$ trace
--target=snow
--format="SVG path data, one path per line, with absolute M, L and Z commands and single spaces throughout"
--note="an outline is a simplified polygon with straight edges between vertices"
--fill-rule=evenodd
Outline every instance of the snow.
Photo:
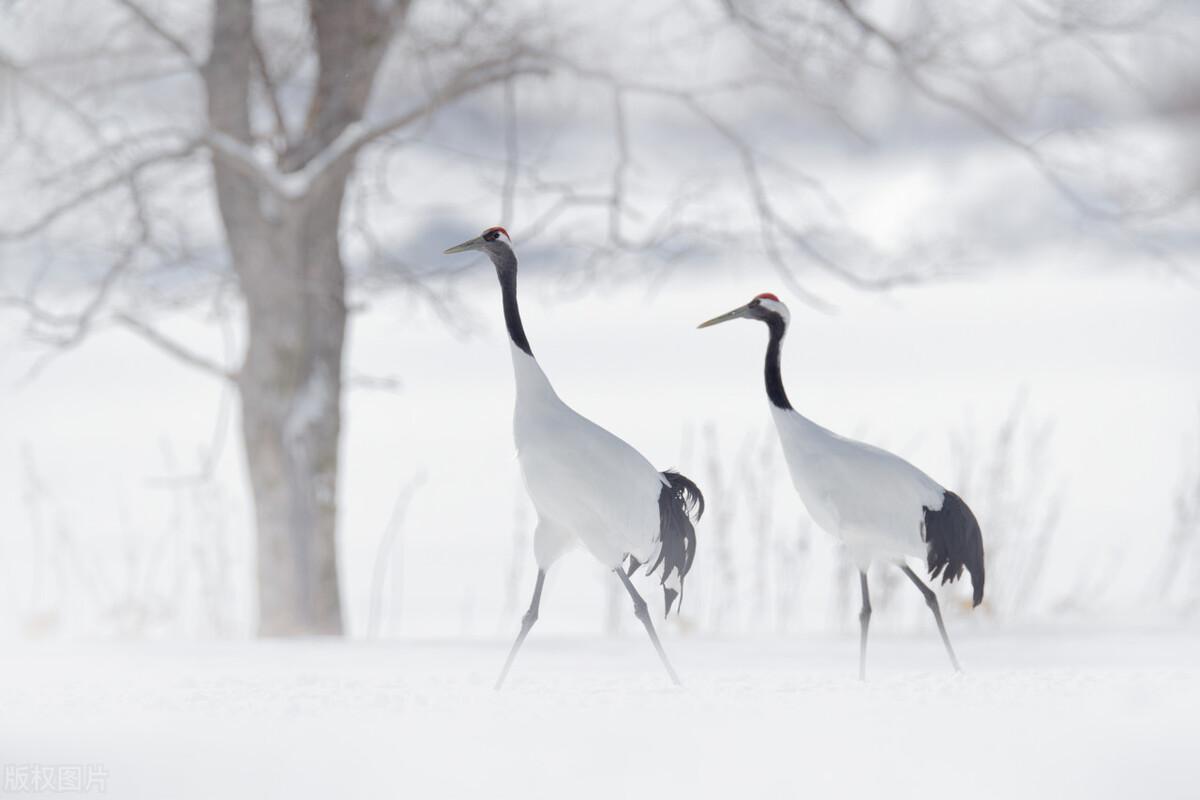
M 956 641 L 968 673 L 953 675 L 932 629 L 908 637 L 873 636 L 867 683 L 855 680 L 856 642 L 854 636 L 724 640 L 670 637 L 665 642 L 687 686 L 671 689 L 645 637 L 579 638 L 539 636 L 536 627 L 502 693 L 490 689 L 509 640 L 428 641 L 61 644 L 7 648 L 0 656 L 0 764 L 102 764 L 111 797 L 625 797 L 833 796 L 894 798 L 952 796 L 979 798 L 1195 796 L 1200 770 L 1195 758 L 1195 720 L 1200 708 L 1200 635 L 1184 630 L 1090 632 L 1051 630 L 991 635 L 957 631 Z
M 334 384 L 333 376 L 323 365 L 318 365 L 312 370 L 289 410 L 284 427 L 284 434 L 290 446 L 296 446 L 306 434 L 329 414 L 331 409 L 330 399 L 333 393 L 331 388 Z
M 245 175 L 256 181 L 264 190 L 260 202 L 297 201 L 306 197 L 313 187 L 332 166 L 379 134 L 379 130 L 369 129 L 360 123 L 352 123 L 327 147 L 300 170 L 284 173 L 279 170 L 274 162 L 274 154 L 265 149 L 254 149 L 219 130 L 211 129 L 204 131 L 199 138 Z M 385 123 L 383 129 L 395 123 Z

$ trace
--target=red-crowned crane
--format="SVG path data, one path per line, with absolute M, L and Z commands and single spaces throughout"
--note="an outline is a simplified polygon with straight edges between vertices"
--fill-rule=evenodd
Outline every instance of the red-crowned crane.
M 648 575 L 660 566 L 668 615 L 695 557 L 696 541 L 692 515 L 697 523 L 705 508 L 701 492 L 691 480 L 673 471 L 659 471 L 633 447 L 577 413 L 560 399 L 533 355 L 520 315 L 516 288 L 518 263 L 506 229 L 492 226 L 477 237 L 444 251 L 448 254 L 482 250 L 493 262 L 500 285 L 516 385 L 513 433 L 524 483 L 538 518 L 533 540 L 538 571 L 531 603 L 495 687 L 500 689 L 526 636 L 537 619 L 546 571 L 567 549 L 580 542 L 603 565 L 613 570 L 633 600 L 635 615 L 641 621 L 673 683 L 680 684 L 655 631 L 645 602 L 629 578 L 640 565 L 649 564 Z
M 860 617 L 860 679 L 865 679 L 866 644 L 871 611 L 866 570 L 874 563 L 896 564 L 920 591 L 932 613 L 954 670 L 962 671 L 945 630 L 936 595 L 904 561 L 910 557 L 924 560 L 932 580 L 941 576 L 942 584 L 959 579 L 965 567 L 971 577 L 975 607 L 982 601 L 984 586 L 984 552 L 980 528 L 970 508 L 954 493 L 947 490 L 904 459 L 876 447 L 839 436 L 796 412 L 788 400 L 781 378 L 780 352 L 790 318 L 787 307 L 773 294 L 763 292 L 747 304 L 699 325 L 703 328 L 741 318 L 765 322 L 769 332 L 765 363 L 765 384 L 771 410 L 795 489 L 817 525 L 841 541 L 859 571 L 862 602 Z

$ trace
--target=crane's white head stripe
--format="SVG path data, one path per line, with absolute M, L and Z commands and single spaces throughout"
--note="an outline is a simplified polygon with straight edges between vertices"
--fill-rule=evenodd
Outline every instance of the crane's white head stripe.
M 783 319 L 785 324 L 790 323 L 790 313 L 786 305 L 773 295 L 768 296 L 760 295 L 756 299 L 760 302 L 760 307 L 766 310 L 777 314 Z

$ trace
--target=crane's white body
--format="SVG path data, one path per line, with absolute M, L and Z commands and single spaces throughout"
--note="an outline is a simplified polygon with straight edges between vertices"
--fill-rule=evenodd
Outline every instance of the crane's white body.
M 534 545 L 538 566 L 544 570 L 578 541 L 606 567 L 617 568 L 628 553 L 643 563 L 653 563 L 660 546 L 659 494 L 666 483 L 658 470 L 632 446 L 574 411 L 560 399 L 535 359 L 511 343 L 515 382 L 514 439 L 525 485 L 538 516 Z
M 794 485 L 809 514 L 820 527 L 843 543 L 857 567 L 864 571 L 875 561 L 901 562 L 907 557 L 926 558 L 927 545 L 922 534 L 925 507 L 933 511 L 941 510 L 945 495 L 944 488 L 904 459 L 874 446 L 844 438 L 824 428 L 791 409 L 784 409 L 771 404 L 771 411 Z
M 771 411 L 793 483 L 804 505 L 817 525 L 842 542 L 859 571 L 861 594 L 859 676 L 865 680 L 866 649 L 871 610 L 867 573 L 873 562 L 897 563 L 922 594 L 933 615 L 952 665 L 961 670 L 947 635 L 935 593 L 904 563 L 908 557 L 921 558 L 933 576 L 956 581 L 965 568 L 971 576 L 974 606 L 982 601 L 985 572 L 981 532 L 973 514 L 961 499 L 902 458 L 873 446 L 839 436 L 794 411 L 784 388 L 780 366 L 782 345 L 790 318 L 787 307 L 772 293 L 761 293 L 745 305 L 700 324 L 701 329 L 736 319 L 752 319 L 765 323 L 769 332 L 763 378 Z
M 673 600 L 682 595 L 682 580 L 695 554 L 695 534 L 689 511 L 694 504 L 697 520 L 703 512 L 703 498 L 694 483 L 678 473 L 662 474 L 634 448 L 572 410 L 558 396 L 534 357 L 520 315 L 517 294 L 517 261 L 507 230 L 495 225 L 476 237 L 446 250 L 446 254 L 483 250 L 496 268 L 515 377 L 514 439 L 525 486 L 539 517 L 534 539 L 538 572 L 530 605 L 495 687 L 501 688 L 518 652 L 537 619 L 548 568 L 576 542 L 581 542 L 600 563 L 614 571 L 633 601 L 635 615 L 643 625 L 673 684 L 681 685 L 652 624 L 647 605 L 621 566 L 627 556 L 657 568 L 656 558 L 662 555 L 664 583 L 675 582 L 664 589 L 665 610 L 669 614 Z

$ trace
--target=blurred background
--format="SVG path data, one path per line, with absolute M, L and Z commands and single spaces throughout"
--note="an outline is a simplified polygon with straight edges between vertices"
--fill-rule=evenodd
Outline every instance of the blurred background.
M 234 638 L 331 634 L 360 638 L 511 636 L 533 583 L 532 516 L 511 448 L 512 380 L 498 292 L 490 263 L 439 254 L 494 223 L 508 227 L 521 260 L 523 316 L 541 363 L 567 403 L 702 486 L 709 503 L 681 613 L 665 624 L 675 637 L 857 632 L 857 578 L 791 491 L 761 385 L 762 331 L 751 324 L 696 332 L 695 324 L 770 290 L 789 304 L 794 322 L 784 350 L 784 376 L 796 409 L 827 427 L 896 451 L 966 498 L 980 518 L 988 551 L 988 599 L 970 615 L 960 586 L 940 590 L 954 628 L 1193 625 L 1200 607 L 1200 203 L 1198 5 L 1187 2 L 1044 0 L 949 2 L 718 0 L 590 3 L 447 0 L 5 1 L 0 6 L 0 635 L 9 638 Z M 583 553 L 551 571 L 539 631 L 593 635 L 635 628 L 619 583 Z M 921 597 L 880 568 L 873 575 L 878 627 L 929 632 Z

